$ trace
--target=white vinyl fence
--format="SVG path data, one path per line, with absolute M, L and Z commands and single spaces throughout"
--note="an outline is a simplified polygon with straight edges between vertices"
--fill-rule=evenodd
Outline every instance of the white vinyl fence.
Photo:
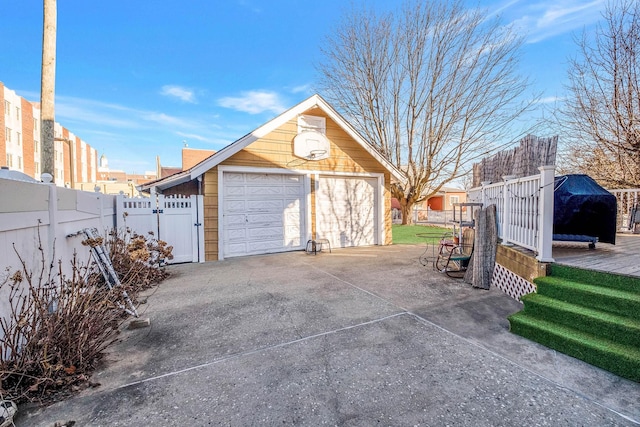
M 554 166 L 543 166 L 539 168 L 541 174 L 520 178 L 505 177 L 503 182 L 488 184 L 469 190 L 467 202 L 481 202 L 485 206 L 495 204 L 497 209 L 498 235 L 502 240 L 502 244 L 514 244 L 537 252 L 537 259 L 543 262 L 552 262 L 553 213 L 554 171 Z
M 630 224 L 631 214 L 633 209 L 638 207 L 640 203 L 640 189 L 637 188 L 633 189 L 619 189 L 607 190 L 617 198 L 617 230 L 620 232 L 635 232 L 638 227 L 636 224 Z
M 68 237 L 86 228 L 94 227 L 102 232 L 115 226 L 115 196 L 80 191 L 60 187 L 50 184 L 20 181 L 0 178 L 0 283 L 17 270 L 22 269 L 22 260 L 28 269 L 38 271 L 43 262 L 47 265 L 62 260 L 62 269 L 65 276 L 71 273 L 71 260 L 75 252 L 79 261 L 85 264 L 90 260 L 89 248 L 82 245 L 83 235 Z M 8 289 L 4 286 L 0 291 L 0 316 L 6 315 L 8 308 L 7 298 Z

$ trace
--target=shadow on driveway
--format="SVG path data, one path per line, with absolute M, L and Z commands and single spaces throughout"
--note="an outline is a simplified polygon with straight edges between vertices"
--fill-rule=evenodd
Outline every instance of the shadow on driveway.
M 300 252 L 232 259 L 219 262 L 171 266 L 172 277 L 153 291 L 140 309 L 151 321 L 150 328 L 123 331 L 122 340 L 111 348 L 103 366 L 91 379 L 102 385 L 49 407 L 18 413 L 17 426 L 52 426 L 55 421 L 75 420 L 77 426 L 324 425 L 439 425 L 484 426 L 515 425 L 635 425 L 640 419 L 640 384 L 634 383 L 509 333 L 506 316 L 521 309 L 521 304 L 498 290 L 480 291 L 419 265 L 418 258 L 425 248 L 418 246 L 389 246 L 338 250 L 313 256 Z

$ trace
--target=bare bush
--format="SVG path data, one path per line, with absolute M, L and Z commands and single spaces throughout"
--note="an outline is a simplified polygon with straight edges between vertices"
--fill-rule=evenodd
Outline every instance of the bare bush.
M 40 265 L 31 269 L 21 257 L 21 268 L 14 271 L 7 271 L 7 276 L 0 283 L 0 288 L 8 288 L 9 316 L 0 319 L 0 393 L 6 398 L 17 402 L 32 401 L 46 402 L 92 384 L 89 378 L 106 349 L 117 337 L 121 325 L 127 318 L 121 301 L 124 289 L 134 301 L 140 291 L 162 281 L 169 274 L 160 268 L 162 260 L 171 258 L 171 247 L 164 242 L 142 236 L 134 236 L 126 241 L 123 236 L 111 233 L 105 242 L 103 238 L 85 240 L 83 244 L 90 246 L 104 244 L 109 249 L 114 268 L 123 286 L 109 289 L 95 267 L 95 262 L 84 266 L 72 257 L 70 278 L 62 273 L 63 260 L 55 266 L 47 266 L 45 254 L 40 247 Z
M 116 339 L 119 326 L 123 319 L 122 311 L 115 306 L 113 293 L 118 291 L 98 286 L 88 273 L 88 267 L 79 265 L 75 257 L 72 261 L 73 272 L 71 277 L 65 277 L 61 270 L 62 262 L 58 263 L 57 270 L 41 271 L 34 275 L 22 261 L 22 268 L 17 270 L 1 283 L 0 287 L 9 286 L 10 315 L 0 319 L 0 327 L 2 350 L 0 364 L 0 388 L 5 397 L 17 401 L 46 401 L 61 392 L 73 390 L 87 382 L 89 374 L 93 371 L 104 349 Z

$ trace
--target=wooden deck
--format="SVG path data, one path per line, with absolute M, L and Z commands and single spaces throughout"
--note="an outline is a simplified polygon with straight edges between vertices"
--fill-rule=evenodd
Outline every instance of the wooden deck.
M 553 257 L 557 263 L 576 267 L 622 274 L 636 276 L 640 277 L 640 235 L 618 234 L 616 237 L 616 245 L 601 243 L 597 243 L 595 250 L 590 250 L 587 243 L 574 243 L 554 242 L 553 247 Z

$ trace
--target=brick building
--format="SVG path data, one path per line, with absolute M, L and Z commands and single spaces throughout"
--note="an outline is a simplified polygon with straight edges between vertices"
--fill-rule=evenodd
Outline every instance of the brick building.
M 39 103 L 29 101 L 18 95 L 12 90 L 6 87 L 0 81 L 0 94 L 2 98 L 0 105 L 0 166 L 7 166 L 11 169 L 19 171 L 40 180 L 41 169 L 40 164 L 41 153 L 40 132 L 40 112 Z M 98 157 L 96 150 L 80 138 L 56 122 L 54 129 L 55 183 L 60 186 L 77 187 L 78 183 L 97 182 Z

